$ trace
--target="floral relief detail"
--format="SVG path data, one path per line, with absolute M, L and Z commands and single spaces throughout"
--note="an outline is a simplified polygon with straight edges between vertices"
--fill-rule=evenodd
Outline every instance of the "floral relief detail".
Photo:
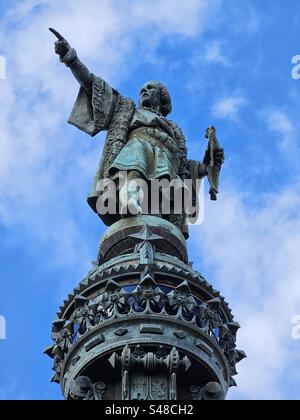
M 55 344 L 45 350 L 45 353 L 53 359 L 55 375 L 52 380 L 59 383 L 62 364 L 70 349 L 78 339 L 100 324 L 113 319 L 136 314 L 154 314 L 171 317 L 196 325 L 200 331 L 211 337 L 222 349 L 227 359 L 232 377 L 236 374 L 236 364 L 246 357 L 245 353 L 236 349 L 236 335 L 240 325 L 234 322 L 227 322 L 222 312 L 221 301 L 218 297 L 202 303 L 195 298 L 187 281 L 183 282 L 170 292 L 166 292 L 164 286 L 160 286 L 156 283 L 154 273 L 146 266 L 139 283 L 132 292 L 126 292 L 113 278 L 108 281 L 102 294 L 92 300 L 78 294 L 75 299 L 75 310 L 71 321 L 60 319 L 53 322 L 52 337 Z
M 53 322 L 52 334 L 52 338 L 53 340 L 61 351 L 63 355 L 66 355 L 73 344 L 74 335 L 74 325 L 72 322 L 64 320 L 57 320 Z
M 95 324 L 95 305 L 86 298 L 78 295 L 75 299 L 75 303 L 76 309 L 73 320 L 75 325 L 77 326 L 77 336 L 81 336 L 91 329 Z
M 193 315 L 193 310 L 196 305 L 196 301 L 192 295 L 191 290 L 186 280 L 185 282 L 181 283 L 178 287 L 168 294 L 168 304 L 169 310 L 175 314 L 177 318 L 183 318 L 186 320 L 191 320 Z
M 98 308 L 97 312 L 102 315 L 102 319 L 106 319 L 111 318 L 115 316 L 119 316 L 128 312 L 129 312 L 129 306 L 127 305 L 128 295 L 114 280 L 110 280 L 107 284 L 103 294 L 100 299 L 98 303 Z
M 210 300 L 199 305 L 195 309 L 195 316 L 197 325 L 205 332 L 210 335 L 217 339 L 218 335 L 216 329 L 220 328 L 224 323 L 220 314 L 220 308 L 221 302 L 219 298 L 215 298 L 217 299 Z
M 130 300 L 131 310 L 133 312 L 156 313 L 160 313 L 164 307 L 164 301 L 165 295 L 155 282 L 153 274 L 148 271 L 143 278 L 140 283 L 132 293 Z
M 98 382 L 93 384 L 89 377 L 84 376 L 80 376 L 73 380 L 71 384 L 70 391 L 69 400 L 103 400 L 104 393 L 107 388 L 106 384 L 102 382 Z
M 73 345 L 74 337 L 74 323 L 63 319 L 58 319 L 53 322 L 52 331 L 52 340 L 55 342 L 51 346 L 45 349 L 44 353 L 54 360 L 53 369 L 55 373 L 51 380 L 51 381 L 56 383 L 60 383 L 62 366 L 64 360 L 67 354 Z

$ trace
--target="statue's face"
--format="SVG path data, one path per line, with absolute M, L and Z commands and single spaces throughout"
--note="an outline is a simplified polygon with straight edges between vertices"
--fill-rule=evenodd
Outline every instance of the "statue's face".
M 141 106 L 145 107 L 154 108 L 154 109 L 161 106 L 161 96 L 160 89 L 158 85 L 152 82 L 148 82 L 142 86 L 140 93 L 140 102 Z

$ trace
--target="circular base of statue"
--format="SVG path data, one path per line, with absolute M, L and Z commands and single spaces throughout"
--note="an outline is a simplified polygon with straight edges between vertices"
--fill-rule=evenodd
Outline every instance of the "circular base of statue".
M 185 262 L 188 260 L 187 254 L 186 241 L 182 233 L 178 228 L 168 221 L 155 216 L 145 215 L 140 216 L 124 218 L 113 224 L 107 231 L 101 239 L 98 257 L 98 262 L 101 264 L 117 256 L 134 252 L 136 245 L 142 241 L 148 241 L 155 245 L 156 251 L 176 257 Z

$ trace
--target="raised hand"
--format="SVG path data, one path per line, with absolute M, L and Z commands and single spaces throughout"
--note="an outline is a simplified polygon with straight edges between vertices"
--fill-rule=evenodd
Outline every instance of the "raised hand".
M 58 54 L 61 59 L 66 55 L 71 48 L 71 47 L 67 40 L 58 32 L 54 29 L 53 28 L 49 28 L 49 31 L 53 33 L 54 35 L 54 36 L 59 40 L 55 42 L 55 53 Z

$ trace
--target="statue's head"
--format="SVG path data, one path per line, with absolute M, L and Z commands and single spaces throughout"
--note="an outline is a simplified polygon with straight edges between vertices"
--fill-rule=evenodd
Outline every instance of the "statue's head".
M 166 116 L 171 113 L 172 107 L 171 98 L 167 89 L 163 84 L 157 81 L 149 81 L 143 85 L 140 91 L 140 106 L 145 107 L 153 108 L 154 109 L 159 108 L 162 115 Z

